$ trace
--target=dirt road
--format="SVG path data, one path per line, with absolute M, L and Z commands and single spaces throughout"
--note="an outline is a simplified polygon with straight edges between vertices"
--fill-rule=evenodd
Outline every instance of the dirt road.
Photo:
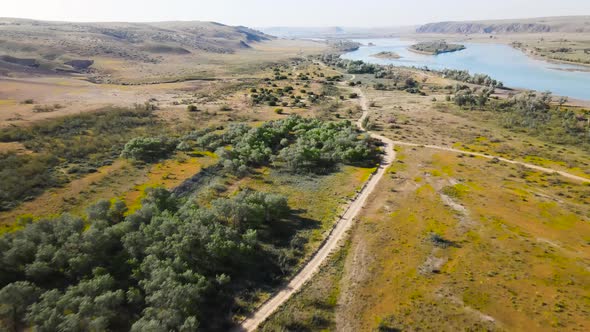
M 539 171 L 552 174 L 555 173 L 569 179 L 581 182 L 590 183 L 590 179 L 562 171 L 557 170 L 536 165 L 513 160 L 501 157 L 485 154 L 475 152 L 471 152 L 453 148 L 441 146 L 433 145 L 424 145 L 406 142 L 398 141 L 393 141 L 393 144 L 402 146 L 421 147 L 463 154 L 467 155 L 471 155 L 481 157 L 489 159 L 496 159 L 503 162 L 524 166 L 524 167 Z
M 311 259 L 289 283 L 281 288 L 275 295 L 261 306 L 253 315 L 242 322 L 236 331 L 253 331 L 277 309 L 305 284 L 318 270 L 321 265 L 335 249 L 339 247 L 341 241 L 353 224 L 355 218 L 360 212 L 365 205 L 367 199 L 375 189 L 377 185 L 385 173 L 387 168 L 395 159 L 395 152 L 393 148 L 393 141 L 382 136 L 371 134 L 371 136 L 384 142 L 384 155 L 379 167 L 363 187 L 336 224 L 329 235 L 319 249 Z M 362 129 L 362 120 L 367 116 L 368 110 L 368 105 L 364 96 L 361 92 L 360 97 L 360 102 L 363 109 L 363 114 L 357 123 L 358 127 Z

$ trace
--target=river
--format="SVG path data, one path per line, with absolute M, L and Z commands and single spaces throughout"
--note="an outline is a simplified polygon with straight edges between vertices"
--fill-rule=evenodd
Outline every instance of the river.
M 372 43 L 376 46 L 361 46 L 358 50 L 344 54 L 341 58 L 353 60 L 362 60 L 369 63 L 403 66 L 428 67 L 434 69 L 441 69 L 445 68 L 467 70 L 471 73 L 483 73 L 503 82 L 508 87 L 552 92 L 556 95 L 567 96 L 575 99 L 590 100 L 590 67 L 585 67 L 567 64 L 553 63 L 529 57 L 522 52 L 507 45 L 488 43 L 463 43 L 467 48 L 462 51 L 441 54 L 436 56 L 418 54 L 410 51 L 406 48 L 416 42 L 397 39 L 364 39 L 356 40 L 364 45 Z M 370 56 L 383 51 L 395 52 L 402 57 L 399 59 L 387 59 L 377 58 Z

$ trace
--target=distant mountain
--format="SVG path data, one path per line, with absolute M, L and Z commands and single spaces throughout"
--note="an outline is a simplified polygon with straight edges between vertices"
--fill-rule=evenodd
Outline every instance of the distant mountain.
M 444 22 L 430 23 L 421 26 L 416 29 L 416 33 L 464 34 L 499 34 L 522 33 L 547 33 L 551 32 L 570 33 L 579 33 L 590 32 L 590 16 L 573 16 L 569 17 L 554 17 L 523 19 L 480 21 Z
M 414 27 L 393 27 L 371 28 L 347 27 L 269 27 L 265 28 L 259 28 L 257 29 L 267 34 L 283 38 L 349 38 L 378 37 L 389 37 L 401 33 L 413 31 Z
M 340 27 L 269 27 L 267 28 L 259 28 L 259 30 L 267 34 L 283 38 L 310 38 L 324 36 L 334 36 L 343 34 L 346 31 Z

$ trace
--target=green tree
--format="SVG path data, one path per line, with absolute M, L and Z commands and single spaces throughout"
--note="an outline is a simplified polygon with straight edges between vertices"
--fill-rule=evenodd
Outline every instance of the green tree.
M 17 331 L 19 326 L 24 322 L 24 318 L 27 308 L 39 298 L 41 291 L 38 287 L 31 283 L 26 281 L 18 281 L 7 285 L 0 290 L 0 317 L 2 317 L 2 321 L 12 330 Z

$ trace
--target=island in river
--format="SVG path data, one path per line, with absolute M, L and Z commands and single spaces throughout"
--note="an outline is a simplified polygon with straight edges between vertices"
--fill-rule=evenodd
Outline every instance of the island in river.
M 459 44 L 449 44 L 445 40 L 441 41 L 433 41 L 421 42 L 410 46 L 409 50 L 417 53 L 431 55 L 436 55 L 444 53 L 454 52 L 464 50 L 466 46 Z
M 375 58 L 386 59 L 400 59 L 401 57 L 400 55 L 395 52 L 388 51 L 384 51 L 376 54 L 370 55 Z

